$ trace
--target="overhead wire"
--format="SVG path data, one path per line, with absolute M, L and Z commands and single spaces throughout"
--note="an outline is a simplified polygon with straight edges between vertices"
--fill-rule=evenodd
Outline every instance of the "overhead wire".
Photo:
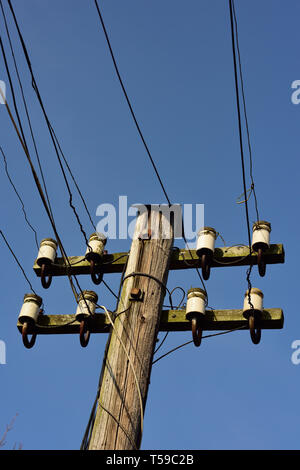
M 170 200 L 163 183 L 158 170 L 151 153 L 142 132 L 129 98 L 121 76 L 119 70 L 110 41 L 103 18 L 98 4 L 97 0 L 94 1 L 97 11 L 102 27 L 111 56 L 117 76 L 120 84 L 128 106 L 132 117 L 138 132 L 150 161 L 153 168 L 158 179 L 160 185 L 167 200 L 169 205 L 171 205 Z
M 5 25 L 5 27 L 10 47 L 11 52 L 18 81 L 20 89 L 24 107 L 28 123 L 33 144 L 41 176 L 45 193 L 49 208 L 51 214 L 53 219 L 53 213 L 48 192 L 44 175 L 41 163 L 41 161 L 37 146 L 35 137 L 34 135 L 30 117 L 27 104 L 23 87 L 17 63 L 15 56 L 14 50 L 11 39 L 6 17 L 2 2 L 2 0 L 0 0 L 0 4 Z
M 29 220 L 26 212 L 24 203 L 9 173 L 8 169 L 7 160 L 4 152 L 1 146 L 0 145 L 0 149 L 4 162 L 4 166 L 7 177 L 14 191 L 20 202 L 22 207 L 22 211 L 24 215 L 25 220 L 30 229 L 33 231 L 37 248 L 39 249 L 39 246 L 37 236 L 37 232 L 30 222 Z
M 51 215 L 50 209 L 49 208 L 42 188 L 37 174 L 29 153 L 29 151 L 25 143 L 22 138 L 21 134 L 15 121 L 10 108 L 1 88 L 0 86 L 0 94 L 6 107 L 8 113 L 10 118 L 18 137 L 22 147 L 24 151 L 28 162 L 36 185 L 44 207 L 48 216 L 61 251 L 66 263 L 68 263 L 68 259 L 58 234 L 54 220 Z M 77 294 L 70 276 L 68 276 L 70 281 L 71 286 L 75 297 L 77 301 Z
M 116 328 L 108 310 L 107 309 L 104 305 L 103 305 L 99 307 L 102 308 L 105 312 L 105 313 L 109 320 L 122 347 L 130 365 L 135 381 L 137 389 L 140 405 L 140 409 L 141 417 L 140 415 L 141 423 L 141 434 L 143 433 L 144 413 L 144 409 L 142 396 L 140 387 L 135 368 L 128 352 L 125 345 Z
M 189 344 L 193 343 L 193 339 L 189 341 L 184 343 L 170 350 L 152 362 L 152 366 L 153 365 L 168 355 L 174 352 L 179 349 L 180 349 Z M 217 333 L 209 335 L 203 336 L 202 339 L 206 339 L 212 337 L 214 337 L 226 334 L 243 329 L 249 328 L 248 327 L 248 325 L 244 325 L 246 326 L 243 326 L 232 329 Z
M 19 267 L 31 290 L 31 292 L 32 292 L 37 295 L 25 271 L 20 262 L 9 243 L 2 230 L 0 230 L 0 233 L 5 243 L 15 260 Z
M 59 163 L 63 176 L 69 195 L 69 204 L 74 213 L 81 232 L 85 240 L 86 245 L 90 248 L 89 243 L 78 213 L 73 203 L 73 196 L 59 154 L 60 153 L 73 181 L 76 188 L 81 199 L 94 230 L 96 230 L 95 224 L 93 222 L 85 200 L 82 193 L 63 152 L 59 141 L 46 112 L 34 75 L 26 46 L 17 21 L 11 2 L 8 1 L 18 33 L 26 60 L 27 64 L 29 68 L 32 80 L 32 85 L 36 94 L 44 116 Z M 18 78 L 21 89 L 24 104 L 33 140 L 42 177 L 50 214 L 54 222 L 53 215 L 48 195 L 45 181 L 42 170 L 39 156 L 33 135 L 31 124 L 22 85 L 13 50 L 3 6 L 1 1 L 1 7 L 6 26 L 6 28 Z M 14 104 L 21 132 L 26 148 L 28 149 L 25 138 L 15 99 L 14 97 Z M 1 47 L 4 58 L 9 79 L 12 90 L 13 90 L 13 85 L 11 80 L 8 66 L 3 45 L 1 40 Z M 106 283 L 107 288 L 112 292 L 112 291 Z M 78 282 L 74 275 L 74 279 Z M 75 296 L 77 299 L 77 292 Z M 82 292 L 81 288 L 78 289 Z
M 241 57 L 239 43 L 238 27 L 234 1 L 233 0 L 232 6 L 233 14 L 235 29 L 236 45 L 238 58 L 239 71 L 241 88 L 241 92 L 243 105 L 245 125 L 246 129 L 249 155 L 250 167 L 251 191 L 254 197 L 256 214 L 257 220 L 258 221 L 260 220 L 259 216 L 258 205 L 253 174 L 253 162 L 251 141 L 247 114 L 246 101 L 245 96 L 243 75 L 242 70 Z M 250 198 L 251 192 L 249 196 Z
M 8 113 L 18 137 L 22 147 L 24 151 L 28 162 L 36 185 L 41 199 L 44 207 L 53 229 L 57 242 L 59 246 L 67 268 L 67 275 L 70 283 L 71 288 L 75 298 L 76 302 L 78 302 L 78 295 L 74 285 L 72 277 L 68 270 L 71 266 L 67 255 L 65 250 L 63 246 L 54 221 L 52 217 L 42 188 L 37 174 L 29 153 L 29 151 L 22 138 L 21 134 L 15 121 L 10 108 L 2 90 L 0 86 L 0 94 L 6 107 Z M 77 287 L 81 293 L 86 304 L 88 311 L 90 310 L 76 276 L 73 275 Z
M 97 0 L 94 0 L 95 5 L 106 40 L 117 76 L 132 117 L 137 130 L 145 149 L 150 161 L 158 180 L 169 206 L 172 205 L 163 182 L 148 146 L 145 138 L 141 129 L 134 111 L 123 81 L 116 61 L 115 57 L 108 34 L 99 5 Z M 194 259 L 192 252 L 188 244 L 185 234 L 183 223 L 182 220 L 182 226 L 183 238 L 192 259 Z M 196 271 L 204 290 L 207 296 L 207 290 L 199 270 L 198 267 L 195 267 Z
M 81 443 L 80 450 L 86 450 L 88 449 L 95 420 L 96 417 L 97 403 L 101 406 L 103 410 L 108 412 L 112 416 L 110 412 L 100 403 L 99 399 L 101 386 L 106 366 L 106 361 L 111 339 L 113 330 L 111 326 L 108 340 L 106 343 L 102 365 L 100 374 L 95 398 L 90 415 L 84 434 L 83 438 Z M 123 281 L 124 276 L 127 268 L 128 260 L 128 255 L 126 261 L 124 264 L 120 280 L 119 288 L 118 293 L 118 298 L 116 303 L 115 312 L 113 312 L 114 319 L 122 313 L 125 313 L 130 307 L 120 312 L 118 310 L 120 302 L 124 305 L 121 299 L 121 292 Z
M 169 294 L 170 304 L 170 305 L 171 310 L 178 310 L 182 304 L 185 298 L 185 296 L 186 294 L 184 289 L 181 286 L 177 286 L 171 290 Z M 178 289 L 181 290 L 183 295 L 178 304 L 174 309 L 172 298 L 173 293 Z M 167 331 L 164 336 L 157 348 L 154 350 L 153 357 L 159 351 L 168 337 L 169 331 Z
M 250 226 L 248 205 L 247 196 L 246 198 L 247 193 L 246 182 L 244 153 L 242 131 L 242 126 L 240 104 L 239 89 L 238 74 L 237 69 L 236 46 L 236 42 L 234 25 L 233 14 L 233 0 L 229 0 L 230 21 L 232 50 L 234 70 L 235 91 L 237 111 L 240 152 L 242 171 L 242 176 L 243 188 L 245 196 L 245 208 L 246 222 L 248 237 L 250 255 L 250 266 L 247 270 L 246 274 L 246 278 L 248 285 L 248 300 L 251 308 L 253 309 L 253 305 L 251 301 L 251 297 L 250 295 L 252 287 L 251 281 L 250 277 L 253 265 L 251 254 L 252 253 L 251 242 Z
M 61 146 L 58 147 L 58 140 L 48 116 L 38 87 L 32 67 L 27 48 L 18 23 L 12 4 L 10 0 L 8 2 L 15 24 L 22 47 L 29 70 L 31 76 L 32 86 L 35 92 L 43 114 L 48 128 L 51 140 L 52 141 L 59 165 L 69 196 L 69 204 L 74 214 L 78 224 L 81 232 L 85 240 L 86 245 L 89 247 L 89 243 L 78 213 L 75 206 L 73 202 L 73 195 L 62 163 L 61 156 L 63 157 L 64 162 L 66 162 L 66 158 L 61 150 Z M 75 180 L 74 176 L 71 171 L 69 165 L 67 165 L 67 169 L 72 175 L 73 182 Z M 87 205 L 85 202 L 84 205 L 87 211 Z M 76 183 L 76 189 L 80 188 Z M 81 191 L 80 192 L 80 197 L 83 198 Z M 91 220 L 89 212 L 88 214 Z

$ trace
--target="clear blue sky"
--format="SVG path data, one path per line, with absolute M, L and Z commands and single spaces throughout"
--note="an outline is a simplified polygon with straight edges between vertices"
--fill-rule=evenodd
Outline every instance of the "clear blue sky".
M 299 260 L 298 256 L 299 230 L 298 211 L 300 106 L 291 103 L 291 83 L 300 78 L 298 54 L 300 5 L 297 0 L 236 1 L 245 87 L 254 163 L 254 174 L 261 218 L 272 223 L 271 242 L 285 244 L 286 264 L 269 266 L 263 279 L 253 268 L 252 285 L 264 291 L 266 308 L 279 307 L 284 309 L 285 327 L 278 331 L 263 331 L 261 344 L 252 345 L 248 332 L 239 332 L 205 340 L 199 349 L 191 345 L 158 362 L 153 368 L 146 412 L 142 449 L 299 449 L 299 408 L 300 366 L 291 364 L 292 342 L 300 338 L 300 322 L 297 304 Z M 243 190 L 239 149 L 228 4 L 226 0 L 163 0 L 102 0 L 101 7 L 119 67 L 140 124 L 171 199 L 175 203 L 205 203 L 205 223 L 221 232 L 228 245 L 247 242 L 244 207 L 235 203 Z M 159 203 L 165 200 L 135 129 L 119 85 L 92 0 L 13 0 L 15 9 L 47 111 L 97 224 L 96 209 L 100 203 L 117 204 L 119 195 L 127 195 L 129 203 Z M 82 350 L 77 336 L 38 336 L 35 348 L 26 351 L 16 327 L 17 318 L 28 286 L 6 247 L 1 243 L 1 312 L 0 339 L 6 343 L 7 365 L 0 365 L 0 437 L 7 423 L 18 413 L 13 430 L 8 434 L 6 449 L 21 441 L 24 449 L 79 449 L 95 394 L 106 341 L 106 335 L 93 335 L 87 348 Z M 12 21 L 8 14 L 14 44 L 59 232 L 69 255 L 79 255 L 85 251 L 85 244 L 68 203 L 68 197 L 35 95 Z M 20 259 L 36 290 L 43 298 L 47 314 L 74 313 L 76 306 L 66 278 L 55 278 L 46 292 L 31 269 L 37 253 L 33 235 L 25 223 L 18 200 L 13 193 L 0 162 L 1 227 Z M 4 106 L 0 105 L 1 145 L 6 153 L 10 172 L 26 206 L 30 221 L 37 228 L 39 239 L 54 236 L 40 201 L 27 163 Z M 246 267 L 214 269 L 207 284 L 210 305 L 218 309 L 241 308 L 246 287 Z M 186 289 L 199 284 L 196 272 L 170 272 L 168 288 L 179 285 Z M 163 352 L 190 339 L 189 332 L 169 334 Z M 103 286 L 96 287 L 101 302 L 113 310 L 116 301 Z M 131 240 L 111 240 L 106 247 L 110 252 L 129 250 Z M 87 232 L 93 231 L 78 199 L 74 196 Z M 117 291 L 120 275 L 110 275 L 105 278 Z M 89 277 L 80 277 L 81 288 L 94 289 Z M 0 27 L 12 71 L 12 64 L 1 17 Z M 0 79 L 7 82 L 2 56 L 0 62 Z M 252 197 L 250 203 L 250 221 L 256 220 Z M 7 83 L 7 101 L 12 104 L 11 92 Z

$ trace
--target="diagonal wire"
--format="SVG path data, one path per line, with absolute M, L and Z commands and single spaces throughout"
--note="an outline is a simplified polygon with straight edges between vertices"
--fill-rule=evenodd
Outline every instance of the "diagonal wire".
M 69 195 L 69 204 L 74 213 L 82 234 L 85 240 L 86 245 L 90 248 L 89 243 L 78 214 L 73 202 L 73 197 L 62 163 L 59 153 L 59 151 L 69 172 L 83 203 L 93 228 L 96 230 L 86 203 L 65 156 L 63 152 L 60 144 L 53 128 L 48 117 L 36 82 L 26 46 L 22 35 L 10 0 L 8 2 L 18 33 L 29 70 L 31 75 L 33 88 L 36 94 L 46 121 L 49 131 L 63 176 Z M 71 286 L 76 299 L 77 301 L 77 294 L 72 285 L 71 277 L 68 275 Z M 64 249 L 63 248 L 64 254 L 62 253 L 66 263 L 66 264 L 70 265 Z M 82 291 L 75 275 L 74 277 L 75 281 L 79 290 L 82 294 Z M 50 212 L 52 216 L 51 206 L 49 204 Z M 21 123 L 19 119 L 19 123 L 21 127 Z M 22 135 L 25 139 L 23 131 Z M 8 74 L 9 72 L 8 68 L 7 66 Z M 5 56 L 4 49 L 3 52 Z
M 244 114 L 245 123 L 247 136 L 250 165 L 251 190 L 253 193 L 255 202 L 255 206 L 257 221 L 260 221 L 259 215 L 257 198 L 255 189 L 255 185 L 253 175 L 253 164 L 252 151 L 250 137 L 250 133 L 249 129 L 247 113 L 245 96 L 243 76 L 242 70 L 240 50 L 239 46 L 238 27 L 234 2 L 234 0 L 232 4 L 233 10 L 233 14 L 235 29 L 236 45 L 238 57 L 239 73 L 240 76 L 241 90 L 243 104 Z
M 245 171 L 245 166 L 243 144 L 242 134 L 241 117 L 239 90 L 238 82 L 237 63 L 235 45 L 235 34 L 233 16 L 233 0 L 229 0 L 230 19 L 231 33 L 232 45 L 233 63 L 234 67 L 235 89 L 238 120 L 239 141 L 240 145 L 241 164 L 242 166 L 242 174 L 243 186 L 245 197 L 247 193 Z M 249 219 L 248 202 L 245 198 L 245 211 L 249 246 L 250 266 L 247 270 L 246 275 L 248 286 L 248 298 L 249 304 L 252 309 L 254 308 L 251 299 L 250 295 L 252 287 L 250 277 L 253 265 L 251 256 L 252 250 L 251 246 L 250 223 Z
M 61 251 L 62 255 L 67 266 L 67 268 L 71 267 L 68 257 L 65 250 L 63 246 L 54 221 L 51 216 L 49 208 L 38 177 L 33 164 L 28 150 L 23 140 L 17 125 L 11 112 L 10 108 L 0 86 L 0 94 L 6 107 L 8 113 L 26 156 L 28 162 L 36 185 L 42 202 L 51 224 L 57 241 Z M 78 301 L 78 295 L 75 288 L 72 277 L 67 269 L 67 275 L 76 301 Z M 75 275 L 73 275 L 75 281 L 77 286 L 81 293 L 86 304 L 88 311 L 91 312 L 88 305 L 83 294 L 83 292 Z
M 45 109 L 43 101 L 41 97 L 33 71 L 32 66 L 26 46 L 22 35 L 19 26 L 12 4 L 10 0 L 8 2 L 15 24 L 25 57 L 31 75 L 32 85 L 35 92 L 47 125 L 49 132 L 55 151 L 58 161 L 63 177 L 69 196 L 69 204 L 72 209 L 75 216 L 81 232 L 85 240 L 86 245 L 89 246 L 88 240 L 79 216 L 77 211 L 73 203 L 73 197 L 67 177 L 63 166 L 58 147 L 56 142 L 58 138 L 54 134 L 53 128 L 51 124 L 48 116 Z
M 90 415 L 85 431 L 81 444 L 80 450 L 88 450 L 90 440 L 94 425 L 97 407 L 97 402 L 101 406 L 99 399 L 100 391 L 106 366 L 106 361 L 112 335 L 112 327 L 106 345 L 100 374 L 98 384 L 96 395 Z M 121 290 L 125 273 L 127 268 L 128 256 L 124 265 L 120 281 L 118 293 L 118 297 L 115 309 L 117 313 L 119 303 L 121 300 Z
M 7 160 L 3 150 L 1 146 L 0 145 L 0 150 L 3 157 L 6 175 L 13 189 L 21 204 L 25 220 L 27 224 L 34 233 L 35 241 L 37 247 L 39 250 L 39 246 L 37 238 L 37 233 L 36 231 L 29 221 L 27 215 L 23 201 L 12 180 L 9 173 L 8 169 Z
M 159 182 L 165 196 L 167 200 L 169 205 L 171 205 L 171 203 L 158 171 L 157 167 L 152 156 L 148 146 L 142 132 L 138 122 L 134 111 L 127 93 L 122 79 L 119 71 L 109 38 L 103 19 L 97 0 L 94 0 L 95 4 L 101 24 L 111 56 L 117 76 L 118 78 L 123 92 L 130 111 L 132 117 L 136 127 L 144 146 L 151 163 Z
M 53 218 L 53 214 L 51 205 L 48 193 L 45 179 L 38 150 L 30 118 L 27 104 L 18 68 L 11 39 L 7 22 L 5 12 L 3 7 L 2 0 L 0 0 L 0 4 L 5 25 L 7 35 L 9 42 L 11 53 L 12 55 L 18 81 L 25 110 L 32 140 L 34 147 L 42 180 L 45 193 L 47 201 L 52 218 Z
M 75 179 L 62 151 L 56 135 L 45 110 L 43 102 L 38 89 L 27 50 L 24 40 L 20 31 L 18 23 L 10 0 L 7 1 L 11 10 L 18 33 L 26 60 L 31 74 L 32 81 L 32 85 L 35 91 L 46 121 L 50 134 L 56 153 L 69 195 L 69 204 L 75 215 L 81 231 L 84 237 L 86 243 L 89 248 L 88 240 L 75 207 L 72 202 L 73 196 L 62 164 L 57 146 L 58 145 L 60 151 L 73 180 L 75 183 Z M 4 96 L 4 101 L 20 140 L 28 160 L 36 183 L 46 211 L 51 223 L 59 245 L 60 249 L 65 260 L 66 265 L 70 267 L 70 264 L 65 250 L 58 235 L 50 205 L 46 201 L 44 194 L 33 165 L 30 156 L 18 111 L 13 90 L 13 85 L 10 74 L 2 41 L 0 36 L 1 47 L 5 63 L 7 73 L 12 91 L 14 105 L 20 129 L 20 133 L 18 130 L 8 105 Z M 67 273 L 72 290 L 77 302 L 78 296 L 71 275 Z M 92 223 L 92 220 L 81 192 L 76 182 L 76 187 L 87 211 Z M 75 275 L 74 277 L 78 290 L 83 294 L 83 292 Z M 89 307 L 83 295 L 83 297 L 89 312 Z M 1 4 L 3 16 L 5 16 L 2 4 Z
M 119 70 L 110 41 L 103 18 L 97 0 L 94 1 L 101 24 L 106 40 L 110 53 L 114 66 L 115 70 L 128 106 L 139 135 L 141 139 L 146 151 L 164 194 L 170 207 L 172 205 L 155 163 L 146 141 L 139 125 L 131 103 L 119 71 Z M 188 244 L 184 230 L 183 223 L 182 221 L 183 233 L 183 238 L 192 259 L 194 259 L 193 255 Z M 204 289 L 207 296 L 207 291 L 203 280 L 198 267 L 195 267 L 197 274 Z
M 154 364 L 168 355 L 183 347 L 184 347 L 189 344 L 193 343 L 193 339 L 189 341 L 184 343 L 170 350 L 166 353 L 161 356 L 154 361 L 153 360 L 152 365 L 154 365 Z M 244 326 L 238 327 L 233 329 L 222 332 L 217 333 L 208 335 L 202 337 L 202 339 L 218 336 L 230 333 L 236 331 L 248 328 L 248 324 Z
M 4 241 L 8 248 L 15 260 L 23 274 L 23 275 L 30 287 L 31 291 L 37 295 L 29 279 L 26 274 L 24 269 L 21 264 L 14 252 L 6 238 L 2 230 L 0 230 L 0 233 Z
M 86 202 L 83 195 L 75 178 L 68 162 L 62 150 L 61 146 L 54 130 L 51 124 L 50 124 L 53 135 L 58 147 L 62 157 L 71 177 L 80 197 L 85 209 L 91 224 L 94 230 L 96 231 L 96 227 L 93 221 L 89 210 Z

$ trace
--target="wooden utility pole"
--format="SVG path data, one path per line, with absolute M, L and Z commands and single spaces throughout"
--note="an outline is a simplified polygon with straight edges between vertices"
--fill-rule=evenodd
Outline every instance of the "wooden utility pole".
M 139 449 L 141 443 L 142 433 L 141 427 L 147 396 L 152 364 L 153 354 L 159 328 L 163 301 L 166 291 L 166 286 L 173 245 L 173 223 L 158 210 L 151 210 L 151 228 L 147 239 L 142 238 L 145 234 L 145 227 L 149 219 L 149 214 L 144 212 L 138 216 L 124 279 L 122 292 L 117 312 L 124 312 L 116 316 L 105 361 L 97 411 L 89 447 L 90 450 L 110 450 L 114 449 L 125 450 Z M 125 348 L 131 360 L 130 362 L 123 348 Z
M 128 450 L 139 449 L 141 443 L 143 426 L 143 417 L 150 378 L 154 350 L 158 331 L 191 331 L 191 321 L 186 316 L 186 309 L 178 310 L 162 310 L 169 270 L 183 270 L 199 268 L 202 264 L 196 250 L 173 249 L 174 225 L 168 212 L 160 212 L 158 205 L 149 217 L 149 207 L 138 216 L 133 240 L 130 252 L 114 253 L 104 253 L 101 259 L 92 269 L 95 274 L 125 273 L 123 280 L 123 287 L 117 311 L 114 315 L 104 306 L 104 313 L 95 313 L 89 317 L 88 326 L 90 333 L 107 333 L 111 324 L 111 332 L 106 348 L 100 378 L 100 386 L 96 414 L 89 442 L 89 449 L 110 450 Z M 46 315 L 41 313 L 28 326 L 26 334 L 44 335 L 65 334 L 80 334 L 81 324 L 75 314 L 63 314 Z M 250 321 L 245 317 L 243 309 L 207 310 L 202 320 L 201 329 L 211 331 L 238 329 L 250 330 Z M 214 248 L 211 267 L 229 268 L 259 264 L 259 254 L 245 245 Z M 81 252 L 81 256 L 71 256 L 67 259 L 55 257 L 47 267 L 47 276 L 84 275 L 91 276 L 91 263 Z M 283 329 L 284 319 L 281 308 L 263 309 L 260 313 L 258 329 Z M 283 244 L 271 244 L 262 255 L 265 264 L 283 263 L 285 257 Z M 43 271 L 36 260 L 33 268 L 38 277 L 43 277 Z M 17 326 L 23 337 L 24 326 L 19 317 Z

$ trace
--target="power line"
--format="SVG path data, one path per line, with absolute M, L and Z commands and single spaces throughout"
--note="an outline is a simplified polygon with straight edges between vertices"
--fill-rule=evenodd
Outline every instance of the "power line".
M 89 246 L 87 237 L 82 225 L 78 214 L 72 201 L 73 197 L 61 160 L 57 146 L 58 144 L 64 160 L 66 162 L 65 156 L 64 156 L 53 128 L 48 117 L 36 82 L 26 46 L 22 35 L 10 0 L 7 0 L 16 26 L 27 64 L 31 75 L 32 83 L 33 88 L 36 94 L 44 116 L 50 135 L 58 160 L 69 195 L 69 204 L 73 211 L 85 240 L 87 246 Z M 16 125 L 13 120 L 15 128 L 18 134 L 29 162 L 41 197 L 45 208 L 51 223 L 63 256 L 65 260 L 66 265 L 71 266 L 58 234 L 48 206 L 39 181 L 33 166 L 26 143 L 22 143 L 22 139 L 18 132 Z M 68 276 L 73 293 L 77 302 L 77 293 L 73 284 L 72 277 L 68 272 Z M 82 295 L 82 290 L 75 275 L 74 276 L 75 282 Z M 70 169 L 69 165 L 66 165 L 72 177 L 73 181 L 76 181 Z M 9 110 L 10 117 L 13 119 L 6 101 L 4 99 L 8 112 Z M 83 199 L 82 193 L 79 191 L 80 196 Z M 88 206 L 84 203 L 86 210 Z M 89 310 L 88 304 L 86 304 L 88 309 Z M 3 52 L 5 56 L 4 47 Z M 78 185 L 75 186 L 79 189 Z M 7 66 L 8 74 L 9 72 L 8 68 Z M 88 214 L 91 220 L 89 212 Z
M 13 189 L 21 204 L 25 220 L 27 224 L 34 233 L 36 246 L 39 250 L 39 246 L 37 238 L 37 233 L 36 231 L 29 221 L 25 210 L 25 206 L 22 199 L 13 182 L 8 171 L 7 159 L 1 146 L 0 145 L 0 150 L 3 157 L 6 175 Z
M 111 56 L 117 76 L 118 78 L 124 95 L 132 117 L 147 154 L 157 177 L 160 185 L 166 198 L 170 207 L 172 205 L 155 163 L 146 141 L 139 125 L 131 103 L 119 71 L 119 70 L 110 41 L 105 25 L 99 6 L 97 0 L 94 0 L 95 4 L 102 27 Z M 193 255 L 189 247 L 184 231 L 183 223 L 182 221 L 183 234 L 183 238 L 192 259 L 194 259 Z M 203 280 L 200 273 L 199 269 L 197 267 L 195 268 L 201 283 L 207 295 L 207 291 Z
M 69 196 L 69 204 L 72 209 L 75 216 L 81 232 L 85 240 L 86 245 L 89 246 L 87 237 L 82 224 L 78 213 L 73 203 L 73 196 L 70 187 L 60 156 L 59 150 L 57 144 L 58 141 L 45 109 L 43 101 L 40 94 L 39 89 L 36 82 L 28 52 L 21 32 L 19 26 L 13 7 L 10 0 L 8 2 L 15 24 L 25 57 L 31 76 L 32 82 L 32 86 L 35 92 L 46 122 L 49 132 L 55 151 L 63 177 Z M 71 171 L 69 165 L 67 167 L 69 171 Z M 73 181 L 75 180 L 73 173 L 72 175 Z M 63 157 L 64 161 L 66 161 L 64 155 Z M 80 192 L 81 198 L 83 194 Z M 85 203 L 85 209 L 87 206 Z M 78 185 L 75 186 L 78 188 Z
M 5 12 L 3 7 L 2 0 L 0 0 L 0 4 L 5 25 L 7 35 L 9 42 L 11 52 L 16 72 L 24 106 L 30 131 L 30 132 L 34 147 L 42 180 L 45 193 L 49 208 L 51 214 L 53 219 L 53 214 L 51 205 L 48 193 L 45 179 L 37 146 L 33 131 L 26 100 L 19 72 L 16 60 L 12 43 L 7 22 Z
M 93 221 L 85 200 L 77 182 L 75 178 L 67 160 L 63 152 L 55 132 L 51 124 L 50 124 L 53 135 L 57 144 L 62 157 L 71 177 L 76 188 L 81 199 L 93 229 L 96 231 L 96 227 Z
M 236 100 L 238 120 L 239 141 L 240 145 L 240 151 L 242 170 L 242 174 L 243 186 L 245 197 L 245 208 L 246 220 L 248 236 L 249 247 L 250 253 L 249 252 L 250 260 L 250 266 L 247 270 L 246 277 L 248 284 L 248 291 L 249 303 L 252 309 L 253 305 L 251 302 L 250 294 L 252 286 L 250 278 L 252 267 L 253 267 L 251 253 L 252 252 L 251 243 L 250 224 L 249 217 L 247 195 L 246 183 L 245 170 L 245 166 L 243 144 L 242 134 L 241 117 L 240 105 L 239 92 L 238 80 L 236 55 L 235 46 L 235 34 L 233 18 L 233 0 L 229 0 L 230 19 L 231 33 L 232 45 L 233 63 L 234 67 L 235 87 Z
M 38 177 L 31 159 L 28 149 L 25 144 L 15 121 L 11 112 L 10 108 L 0 86 L 0 94 L 6 107 L 8 113 L 16 132 L 26 156 L 28 162 L 30 166 L 33 177 L 43 204 L 51 224 L 63 257 L 67 266 L 67 268 L 71 266 L 69 261 L 67 255 L 57 231 L 57 229 L 54 221 L 49 210 L 45 196 Z M 77 303 L 78 296 L 74 286 L 72 277 L 67 270 L 67 275 L 75 298 Z M 75 275 L 73 275 L 76 283 L 82 295 L 83 293 L 81 288 Z M 89 312 L 90 310 L 88 304 L 85 302 Z M 85 300 L 84 295 L 83 298 Z
M 14 252 L 6 238 L 2 230 L 0 230 L 0 233 L 3 239 L 9 250 L 13 256 L 15 260 L 23 274 L 24 277 L 29 285 L 30 288 L 33 293 L 37 295 L 29 279 L 26 274 L 24 269 L 21 264 Z
M 193 340 L 186 342 L 170 350 L 166 353 L 161 356 L 154 361 L 153 360 L 152 365 L 154 365 L 154 364 L 168 355 L 185 346 L 189 344 L 193 343 Z M 209 335 L 203 336 L 202 339 L 218 336 L 226 334 L 243 329 L 248 328 L 248 325 L 247 325 L 245 326 L 244 326 L 236 328 L 222 332 L 217 333 Z
M 20 130 L 22 137 L 24 150 L 26 150 L 29 157 L 29 150 L 26 141 L 16 101 L 13 84 L 2 40 L 0 35 L 0 44 L 10 85 L 12 93 L 14 106 L 18 121 Z M 48 125 L 51 136 L 58 143 L 59 149 L 61 153 L 74 182 L 75 182 L 76 186 L 88 213 L 89 217 L 92 223 L 91 216 L 89 212 L 81 192 L 77 184 L 60 146 L 59 142 L 49 120 L 45 114 L 46 121 Z M 85 239 L 86 244 L 88 245 L 88 241 L 84 230 L 74 205 L 72 203 L 72 195 L 62 164 L 61 167 L 63 173 L 70 197 L 69 202 L 74 212 L 81 231 Z M 44 183 L 44 187 L 46 190 L 47 201 L 48 205 L 49 214 L 54 224 L 54 219 L 46 187 L 45 180 L 43 179 Z M 25 99 L 24 93 L 22 93 L 23 99 L 27 112 L 27 116 L 30 124 L 30 121 Z M 17 73 L 22 92 L 23 90 L 19 74 L 17 71 Z M 3 6 L 1 1 L 1 5 L 3 16 L 4 14 Z M 106 283 L 107 288 L 116 296 Z M 44 110 L 43 103 L 39 100 L 43 110 Z M 61 161 L 60 159 L 57 151 L 57 155 L 61 165 Z M 18 71 L 17 66 L 15 61 L 15 66 Z M 79 288 L 81 292 L 81 289 L 78 283 Z M 38 97 L 40 97 L 39 92 L 38 93 Z M 42 189 L 41 187 L 39 182 L 40 189 Z M 36 239 L 37 247 L 38 245 L 37 241 Z M 35 83 L 34 76 L 33 78 Z M 57 149 L 55 145 L 55 149 Z M 40 162 L 39 157 L 38 160 Z
M 157 177 L 160 185 L 166 198 L 169 205 L 171 205 L 171 203 L 155 163 L 148 146 L 142 132 L 138 122 L 126 90 L 118 68 L 116 61 L 109 38 L 103 19 L 97 0 L 94 0 L 95 4 L 102 27 L 111 56 L 117 76 L 119 80 L 121 87 L 127 103 L 132 117 L 145 149 Z
M 243 104 L 244 114 L 245 123 L 247 136 L 250 166 L 251 190 L 252 190 L 255 202 L 255 206 L 257 221 L 260 221 L 259 215 L 257 198 L 255 189 L 255 185 L 253 175 L 253 166 L 252 151 L 250 137 L 246 105 L 243 76 L 242 70 L 241 59 L 239 44 L 238 30 L 237 19 L 235 9 L 234 0 L 232 4 L 233 10 L 233 14 L 235 27 L 236 45 L 238 57 L 239 71 L 241 87 L 241 91 Z
M 109 337 L 106 344 L 101 370 L 98 383 L 98 386 L 95 399 L 92 408 L 88 422 L 82 441 L 80 449 L 83 450 L 87 450 L 89 445 L 90 440 L 92 431 L 94 424 L 96 415 L 97 403 L 99 398 L 100 390 L 101 386 L 106 365 L 106 361 L 108 352 L 110 345 L 112 334 L 112 327 L 110 329 Z M 128 255 L 125 263 L 121 276 L 118 292 L 118 298 L 117 300 L 114 314 L 118 311 L 119 301 L 123 302 L 121 298 L 121 290 L 123 283 L 123 281 L 127 267 L 128 259 Z M 128 309 L 124 310 L 121 312 L 117 313 L 116 318 L 120 314 L 126 312 L 130 307 L 129 305 Z

